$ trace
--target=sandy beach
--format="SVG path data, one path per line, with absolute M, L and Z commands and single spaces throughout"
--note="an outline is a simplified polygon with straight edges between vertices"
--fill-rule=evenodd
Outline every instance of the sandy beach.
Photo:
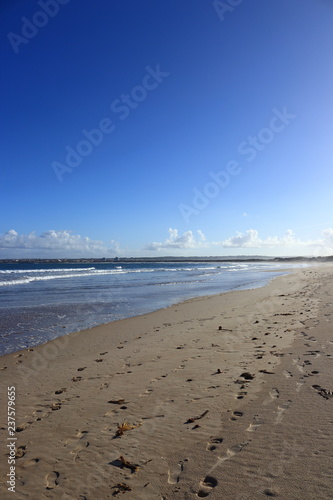
M 4 356 L 0 360 L 3 401 L 1 413 L 1 498 L 33 499 L 92 500 L 118 498 L 126 500 L 160 500 L 208 498 L 212 500 L 258 500 L 273 496 L 282 500 L 323 500 L 332 498 L 333 418 L 333 381 L 332 282 L 333 266 L 325 265 L 294 270 L 274 280 L 266 287 L 192 299 L 156 312 L 112 323 L 62 337 L 40 346 Z M 9 400 L 15 400 L 15 434 L 9 437 L 6 399 L 7 387 L 11 388 Z M 12 458 L 15 493 L 7 491 Z

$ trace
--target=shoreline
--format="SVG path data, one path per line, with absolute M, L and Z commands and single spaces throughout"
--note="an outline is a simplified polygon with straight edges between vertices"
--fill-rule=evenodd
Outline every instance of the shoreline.
M 333 266 L 299 268 L 273 279 L 263 287 L 194 298 L 150 313 L 109 323 L 57 338 L 39 346 L 5 355 L 0 358 L 1 375 L 4 387 L 16 386 L 17 407 L 16 414 L 16 497 L 23 498 L 101 499 L 119 497 L 129 500 L 194 499 L 200 497 L 252 500 L 273 496 L 294 500 L 298 494 L 304 499 L 331 498 L 327 454 L 332 455 L 331 439 L 327 439 L 330 407 L 330 358 L 333 354 L 333 343 L 325 337 L 332 304 L 327 297 Z M 3 446 L 0 491 L 3 498 L 10 498 L 4 481 L 8 466 Z M 7 438 L 6 419 L 1 415 L 2 444 Z M 318 421 L 317 411 L 322 419 L 322 429 Z M 307 492 L 300 489 L 308 481 Z M 128 429 L 121 426 L 126 421 Z
M 119 319 L 117 319 L 89 327 L 78 330 L 74 330 L 59 336 L 52 339 L 46 340 L 40 343 L 18 348 L 10 352 L 5 353 L 0 353 L 0 360 L 5 356 L 27 350 L 30 348 L 35 348 L 56 340 L 56 339 L 65 337 L 69 335 L 76 335 L 81 332 L 108 325 L 116 322 L 138 317 L 156 312 L 160 310 L 166 309 L 193 299 L 206 298 L 216 296 L 223 294 L 241 290 L 253 290 L 268 286 L 270 282 L 281 275 L 285 275 L 291 272 L 295 269 L 300 269 L 297 267 L 295 268 L 271 269 L 260 270 L 256 272 L 272 273 L 276 274 L 266 281 L 257 285 L 252 288 L 251 285 L 239 285 L 233 289 L 217 293 L 213 293 L 206 295 L 200 295 L 188 298 L 185 298 L 173 304 L 166 305 L 145 313 L 137 314 Z M 61 328 L 68 328 L 64 326 Z M 10 334 L 14 336 L 16 334 Z

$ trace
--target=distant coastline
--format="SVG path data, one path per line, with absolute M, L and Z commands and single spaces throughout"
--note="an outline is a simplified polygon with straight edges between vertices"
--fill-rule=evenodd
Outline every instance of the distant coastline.
M 274 263 L 279 262 L 310 262 L 314 263 L 333 262 L 333 256 L 321 257 L 304 257 L 300 256 L 296 257 L 282 257 L 248 256 L 240 256 L 232 257 L 228 256 L 224 257 L 219 256 L 201 257 L 180 257 L 167 256 L 163 257 L 125 257 L 103 258 L 47 258 L 13 259 L 0 259 L 0 264 L 27 263 L 60 263 L 69 264 L 104 263 L 119 263 L 152 262 L 156 263 L 161 262 L 237 262 L 270 262 Z

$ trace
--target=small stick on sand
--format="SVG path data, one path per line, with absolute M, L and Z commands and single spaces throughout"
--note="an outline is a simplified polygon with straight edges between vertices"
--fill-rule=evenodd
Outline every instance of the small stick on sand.
M 194 417 L 190 418 L 185 422 L 186 424 L 189 423 L 193 423 L 193 422 L 202 418 L 207 414 L 209 410 L 204 411 L 201 415 Z

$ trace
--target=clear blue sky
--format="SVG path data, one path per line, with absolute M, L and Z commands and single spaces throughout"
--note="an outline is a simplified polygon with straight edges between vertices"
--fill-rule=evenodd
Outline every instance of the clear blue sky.
M 208 0 L 39 0 L 9 0 L 1 2 L 0 15 L 2 72 L 1 89 L 1 145 L 0 257 L 47 257 L 195 255 L 333 255 L 332 139 L 333 83 L 333 3 L 328 0 L 252 0 L 216 2 Z

